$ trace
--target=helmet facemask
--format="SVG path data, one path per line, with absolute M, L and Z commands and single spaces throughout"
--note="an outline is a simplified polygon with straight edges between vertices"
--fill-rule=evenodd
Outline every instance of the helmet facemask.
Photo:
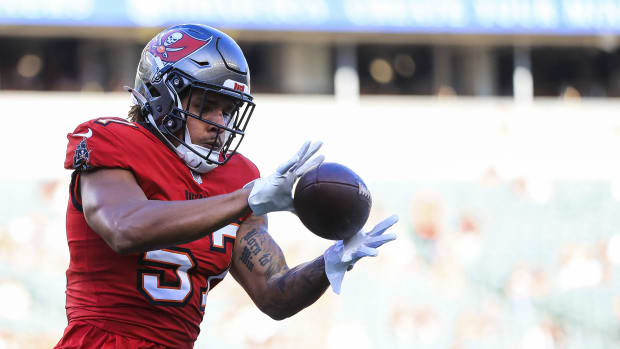
M 170 139 L 179 143 L 178 151 L 188 150 L 206 162 L 216 165 L 224 165 L 236 151 L 245 135 L 245 130 L 253 112 L 255 105 L 248 96 L 234 90 L 193 81 L 190 77 L 180 72 L 176 72 L 171 75 L 169 84 L 174 90 L 176 105 L 172 107 L 170 113 L 164 117 L 159 129 Z M 187 118 L 193 118 L 207 124 L 216 129 L 216 136 L 206 147 L 192 143 L 187 126 Z M 213 95 L 218 95 L 231 98 L 234 102 L 233 109 L 224 113 L 224 124 L 217 123 L 206 118 L 206 114 L 210 111 L 208 98 Z M 199 104 L 199 113 L 193 113 L 191 108 L 192 104 Z M 183 131 L 179 138 L 179 130 Z

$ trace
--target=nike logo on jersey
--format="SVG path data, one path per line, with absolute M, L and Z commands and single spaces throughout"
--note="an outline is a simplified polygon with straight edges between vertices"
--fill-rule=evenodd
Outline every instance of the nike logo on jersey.
M 72 134 L 72 136 L 79 137 L 90 138 L 92 135 L 92 130 L 89 128 L 88 127 L 88 132 L 84 133 L 76 133 Z

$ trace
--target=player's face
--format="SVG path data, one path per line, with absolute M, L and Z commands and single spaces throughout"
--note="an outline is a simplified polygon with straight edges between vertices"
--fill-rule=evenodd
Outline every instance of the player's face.
M 195 115 L 199 115 L 202 119 L 224 126 L 228 125 L 232 117 L 235 110 L 235 101 L 231 98 L 213 93 L 207 93 L 204 97 L 204 103 L 201 93 L 193 96 L 189 108 L 189 112 Z M 227 133 L 222 129 L 210 124 L 196 119 L 192 117 L 187 117 L 187 125 L 192 143 L 205 147 L 211 148 L 215 142 L 217 149 L 221 147 Z M 186 106 L 187 98 L 183 102 Z

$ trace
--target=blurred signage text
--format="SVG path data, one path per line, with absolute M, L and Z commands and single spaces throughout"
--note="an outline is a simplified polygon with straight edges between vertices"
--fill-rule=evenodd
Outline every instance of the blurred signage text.
M 79 26 L 161 27 L 184 22 L 199 22 L 226 29 L 289 31 L 425 33 L 533 34 L 577 34 L 620 33 L 620 0 L 382 0 L 262 0 L 186 0 L 182 2 L 160 0 L 0 0 L 0 25 Z

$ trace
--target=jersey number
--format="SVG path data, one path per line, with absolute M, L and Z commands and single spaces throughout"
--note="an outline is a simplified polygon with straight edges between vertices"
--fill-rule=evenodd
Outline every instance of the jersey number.
M 138 127 L 132 122 L 120 119 L 106 118 L 100 118 L 95 121 L 95 122 L 103 125 L 104 127 L 111 123 L 127 125 L 136 128 Z
M 184 306 L 193 295 L 192 276 L 192 271 L 197 268 L 197 262 L 191 250 L 178 247 L 169 248 L 151 251 L 142 254 L 138 263 L 146 268 L 138 269 L 137 280 L 137 288 L 150 302 L 159 305 Z M 226 253 L 225 242 L 234 242 L 239 225 L 234 223 L 226 226 L 211 234 L 211 244 L 210 248 L 212 251 Z M 206 287 L 201 287 L 201 310 L 204 310 L 207 293 L 215 283 L 211 281 L 223 279 L 228 270 L 218 275 L 209 276 Z
M 153 303 L 160 305 L 165 305 L 182 306 L 191 298 L 192 288 L 191 271 L 198 265 L 191 251 L 188 249 L 174 247 L 172 248 L 151 251 L 144 253 L 139 262 L 141 265 L 157 267 L 159 269 L 153 269 L 147 268 L 138 270 L 138 290 L 148 299 Z M 166 270 L 174 271 L 174 277 L 166 276 Z

